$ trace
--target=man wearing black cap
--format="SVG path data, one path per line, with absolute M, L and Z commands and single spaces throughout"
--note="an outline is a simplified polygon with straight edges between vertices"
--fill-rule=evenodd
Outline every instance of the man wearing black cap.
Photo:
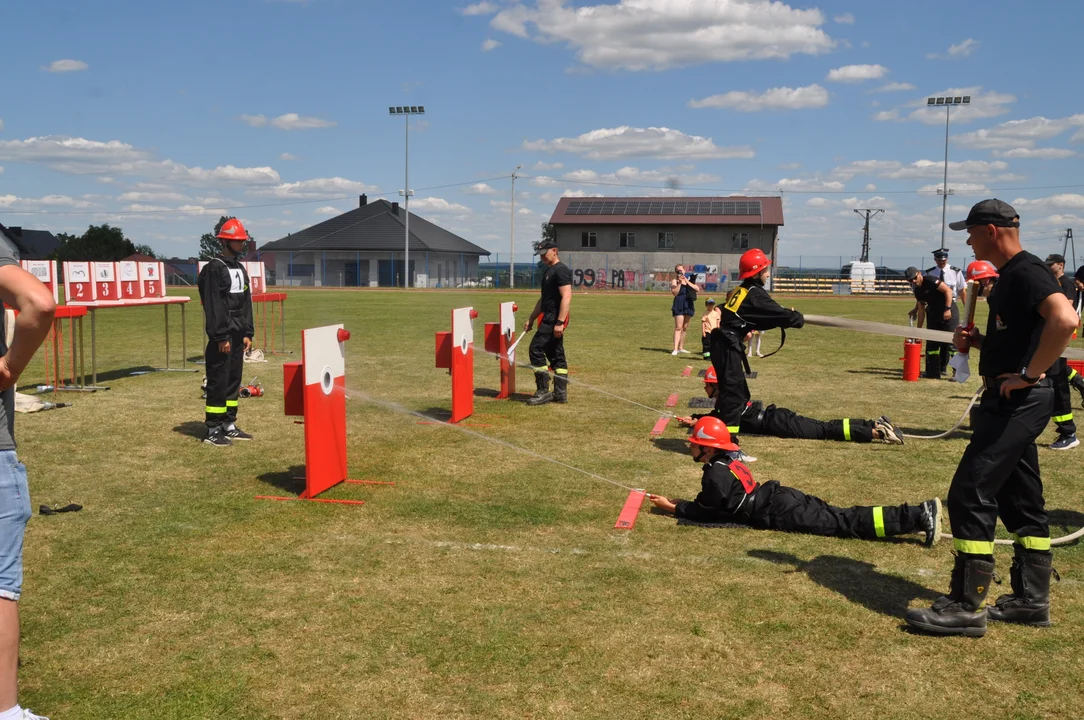
M 1078 446 L 1080 442 L 1077 438 L 1071 403 L 1070 376 L 1070 369 L 1065 358 L 1059 358 L 1049 372 L 1053 384 L 1054 394 L 1054 405 L 1052 418 L 1056 425 L 1057 439 L 1048 447 L 1055 450 L 1069 450 Z M 1044 261 L 1053 273 L 1066 297 L 1072 302 L 1076 301 L 1077 292 L 1074 282 L 1064 272 L 1065 259 L 1061 254 L 1051 253 Z M 1078 382 L 1082 382 L 1076 371 L 1072 370 L 1073 378 Z
M 567 266 L 558 259 L 557 242 L 548 239 L 542 241 L 535 250 L 546 266 L 541 285 L 541 296 L 525 324 L 524 331 L 529 331 L 537 317 L 539 325 L 529 347 L 529 359 L 536 378 L 536 394 L 527 401 L 527 405 L 539 405 L 551 402 L 567 403 L 567 378 L 568 372 L 563 345 L 563 338 L 568 321 L 572 294 L 572 274 Z M 550 393 L 548 369 L 551 365 L 554 372 L 554 390 Z
M 952 319 L 953 295 L 950 286 L 935 275 L 922 275 L 917 268 L 912 266 L 905 269 L 905 277 L 911 285 L 917 302 L 910 314 L 916 317 L 916 325 L 921 327 L 925 318 L 926 328 L 933 330 L 951 330 L 949 323 Z M 925 377 L 929 379 L 940 379 L 947 363 L 949 348 L 949 343 L 926 341 L 926 364 Z
M 953 301 L 949 306 L 951 316 L 946 329 L 954 329 L 960 322 L 959 307 L 956 302 L 957 297 L 962 302 L 966 304 L 967 299 L 966 294 L 967 281 L 963 271 L 959 268 L 948 263 L 949 251 L 944 248 L 932 251 L 935 261 L 935 265 L 925 271 L 925 275 L 932 275 L 938 278 L 951 289 Z M 942 374 L 946 374 L 951 356 L 955 352 L 950 343 L 948 353 L 942 353 L 940 357 Z
M 993 198 L 974 205 L 965 221 L 949 224 L 953 230 L 968 230 L 968 241 L 977 259 L 991 262 L 1000 274 L 988 300 L 989 317 L 985 334 L 957 326 L 954 341 L 958 351 L 980 348 L 979 372 L 986 387 L 972 420 L 973 434 L 950 485 L 947 501 L 956 553 L 949 594 L 936 600 L 930 608 L 908 610 L 906 623 L 920 632 L 976 636 L 985 634 L 987 619 L 1038 626 L 1050 624 L 1049 589 L 1052 570 L 1049 531 L 1035 441 L 1048 423 L 1053 403 L 1053 388 L 1045 374 L 1066 348 L 1078 318 L 1053 276 L 1038 257 L 1022 250 L 1019 238 L 1019 216 L 1009 204 Z M 986 600 L 994 569 L 994 531 L 999 515 L 1014 540 L 1014 557 L 1010 571 L 1012 593 L 999 596 L 994 607 L 986 609 Z

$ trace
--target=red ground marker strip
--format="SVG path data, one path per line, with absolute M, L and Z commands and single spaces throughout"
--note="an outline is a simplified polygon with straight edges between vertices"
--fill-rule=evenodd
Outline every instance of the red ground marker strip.
M 361 480 L 352 480 L 348 479 L 343 482 L 351 484 L 370 485 L 381 485 L 394 486 L 396 482 L 390 481 L 383 481 Z
M 686 366 L 682 372 L 681 376 L 684 377 L 688 377 L 691 375 L 692 371 L 692 366 Z
M 666 402 L 666 407 L 673 407 L 677 404 L 679 397 L 679 393 L 674 393 L 669 396 Z
M 646 494 L 644 490 L 632 490 L 629 495 L 623 507 L 615 525 L 615 529 L 632 529 L 635 524 L 637 517 Z
M 661 435 L 666 428 L 671 418 L 667 417 L 661 417 L 657 422 L 649 434 L 653 436 Z

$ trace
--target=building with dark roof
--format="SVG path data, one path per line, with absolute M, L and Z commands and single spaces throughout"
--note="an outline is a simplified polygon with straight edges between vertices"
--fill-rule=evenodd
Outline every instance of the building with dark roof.
M 400 205 L 381 199 L 369 204 L 365 195 L 360 195 L 357 208 L 285 237 L 265 244 L 259 248 L 259 260 L 263 261 L 271 277 L 271 283 L 278 285 L 350 286 L 403 286 L 404 223 L 407 214 Z M 458 287 L 478 275 L 479 257 L 491 254 L 487 250 L 410 212 L 410 235 L 409 246 L 411 285 L 418 287 Z
M 687 271 L 698 273 L 697 281 L 707 292 L 718 292 L 737 279 L 739 257 L 747 250 L 758 247 L 775 262 L 779 228 L 784 225 L 781 197 L 621 197 L 561 198 L 551 218 L 561 259 L 573 270 L 574 285 L 586 287 L 616 287 L 628 289 L 668 289 L 676 264 L 683 264 Z
M 60 242 L 51 232 L 40 230 L 30 230 L 19 227 L 6 227 L 0 223 L 0 242 L 4 243 L 20 260 L 40 260 L 45 259 L 60 246 Z

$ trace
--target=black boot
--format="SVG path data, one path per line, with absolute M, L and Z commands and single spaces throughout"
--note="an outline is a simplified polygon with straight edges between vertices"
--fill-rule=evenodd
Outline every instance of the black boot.
M 551 402 L 554 398 L 553 394 L 549 390 L 549 376 L 547 372 L 535 372 L 536 386 L 536 392 L 534 396 L 527 400 L 526 404 L 532 406 L 545 404 Z
M 1044 627 L 1050 625 L 1049 602 L 1049 593 L 1051 574 L 1057 575 L 1052 566 L 1052 554 L 1040 552 L 1029 552 L 1019 545 L 1014 545 L 1014 556 L 1010 571 L 1012 593 L 999 596 L 994 606 L 989 608 L 988 613 L 989 620 Z
M 568 403 L 567 393 L 568 377 L 560 374 L 555 374 L 554 379 L 554 384 L 553 401 L 559 403 Z
M 987 611 L 984 606 L 990 583 L 993 578 L 994 563 L 977 556 L 960 553 L 956 555 L 949 595 L 940 597 L 927 609 L 911 609 L 906 612 L 906 622 L 913 628 L 925 633 L 982 637 L 986 630 Z
M 765 428 L 766 409 L 765 409 L 762 401 L 757 400 L 751 402 L 744 410 L 740 419 L 739 424 L 741 431 L 756 434 L 762 433 Z

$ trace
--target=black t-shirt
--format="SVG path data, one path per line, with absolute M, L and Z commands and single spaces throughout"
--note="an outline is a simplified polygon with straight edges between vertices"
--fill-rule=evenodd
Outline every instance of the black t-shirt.
M 979 373 L 984 376 L 994 376 L 1004 373 L 1017 373 L 1024 369 L 1037 348 L 1045 323 L 1038 309 L 1042 302 L 1051 295 L 1062 291 L 1051 271 L 1037 256 L 1022 250 L 999 269 L 999 277 L 989 297 L 989 318 L 979 362 Z M 1037 368 L 1028 370 L 1035 377 L 1046 368 Z
M 561 299 L 559 288 L 572 285 L 572 272 L 563 262 L 559 262 L 547 268 L 544 273 L 541 285 L 541 300 L 540 309 L 544 320 L 548 322 L 557 320 Z
M 1064 274 L 1058 279 L 1062 291 L 1070 301 L 1075 304 L 1077 299 L 1077 290 L 1073 278 Z
M 946 308 L 946 301 L 941 287 L 943 283 L 937 276 L 930 274 L 925 274 L 921 285 L 914 286 L 913 291 L 915 298 L 925 306 L 927 314 L 935 315 L 939 318 L 944 312 Z

